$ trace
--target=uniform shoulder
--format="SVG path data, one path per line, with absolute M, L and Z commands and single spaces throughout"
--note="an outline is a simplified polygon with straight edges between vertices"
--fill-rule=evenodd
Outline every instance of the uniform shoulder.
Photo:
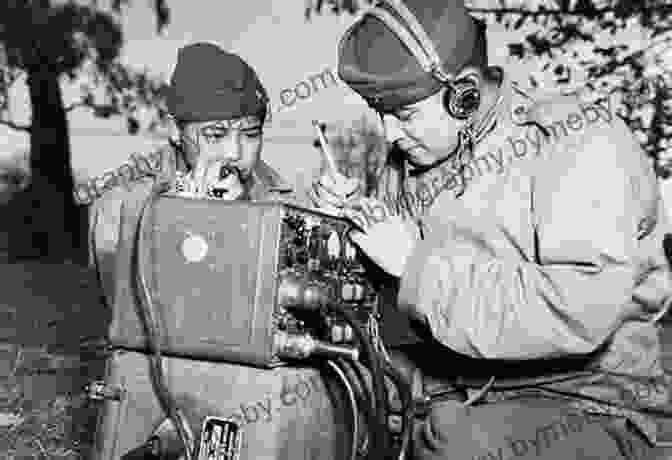
M 523 116 L 525 121 L 532 122 L 544 128 L 546 133 L 555 142 L 566 140 L 572 143 L 579 138 L 588 138 L 594 133 L 616 130 L 621 131 L 626 128 L 618 117 L 612 100 L 608 98 L 603 100 L 591 101 L 583 99 L 577 91 L 567 92 L 556 91 L 536 94 L 530 98 L 525 108 Z
M 548 164 L 550 174 L 557 174 L 558 170 L 572 171 L 576 174 L 583 170 L 588 176 L 600 171 L 602 186 L 606 187 L 605 182 L 611 180 L 615 191 L 629 180 L 636 190 L 633 194 L 644 194 L 643 188 L 647 188 L 646 193 L 651 195 L 650 186 L 655 180 L 651 162 L 628 126 L 617 114 L 615 101 L 610 98 L 594 101 L 585 100 L 577 94 L 555 94 L 545 98 L 539 97 L 531 107 L 530 113 L 533 118 L 544 130 Z
M 565 117 L 577 109 L 580 105 L 580 99 L 575 95 L 556 93 L 544 93 L 536 98 L 530 109 L 531 113 L 541 120 L 549 122 L 559 117 Z
M 527 111 L 528 117 L 536 121 L 544 124 L 551 123 L 559 119 L 566 119 L 569 114 L 580 111 L 581 101 L 578 94 L 555 91 L 537 91 L 530 96 L 527 106 Z

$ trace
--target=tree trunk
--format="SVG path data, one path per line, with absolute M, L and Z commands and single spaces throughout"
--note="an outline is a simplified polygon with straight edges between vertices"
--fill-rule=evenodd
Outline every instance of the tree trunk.
M 29 67 L 27 80 L 32 110 L 31 137 L 30 135 L 32 181 L 30 192 L 32 204 L 31 217 L 32 245 L 38 256 L 54 260 L 77 260 L 81 255 L 83 239 L 80 212 L 73 199 L 74 182 L 71 167 L 71 155 L 67 115 L 64 107 L 58 75 L 48 61 L 50 57 L 42 55 L 36 64 Z
M 86 218 L 75 205 L 73 193 L 74 189 L 67 115 L 65 110 L 59 81 L 60 69 L 52 45 L 54 31 L 49 26 L 51 0 L 33 0 L 30 4 L 32 23 L 31 31 L 26 31 L 21 53 L 24 60 L 32 112 L 30 140 L 30 161 L 32 180 L 27 195 L 29 207 L 24 218 L 31 241 L 31 255 L 58 261 L 68 260 L 81 261 L 86 260 L 85 232 Z

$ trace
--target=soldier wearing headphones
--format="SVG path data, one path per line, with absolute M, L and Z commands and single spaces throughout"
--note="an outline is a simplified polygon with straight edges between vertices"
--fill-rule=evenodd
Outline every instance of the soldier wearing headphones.
M 662 370 L 656 321 L 665 313 L 672 297 L 672 284 L 661 241 L 669 226 L 652 166 L 624 123 L 616 115 L 609 104 L 586 104 L 571 94 L 533 97 L 517 88 L 502 69 L 487 66 L 485 28 L 468 14 L 461 0 L 384 0 L 361 16 L 342 37 L 339 52 L 339 76 L 381 116 L 390 149 L 375 197 L 360 197 L 341 176 L 324 174 L 312 187 L 316 204 L 348 216 L 362 227 L 350 237 L 397 287 L 394 310 L 414 332 L 412 339 L 398 340 L 401 331 L 384 333 L 389 316 L 383 315 L 383 336 L 396 362 L 403 362 L 421 381 L 422 394 L 430 403 L 426 417 L 417 419 L 412 458 L 424 459 L 536 457 L 546 459 L 651 459 L 653 446 L 666 438 L 661 408 L 669 404 L 668 378 Z

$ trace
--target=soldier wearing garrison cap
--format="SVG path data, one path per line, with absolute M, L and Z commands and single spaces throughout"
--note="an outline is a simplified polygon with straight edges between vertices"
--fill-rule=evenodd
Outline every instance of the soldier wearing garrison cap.
M 487 65 L 485 27 L 469 15 L 461 0 L 383 0 L 366 12 L 344 33 L 339 48 L 338 75 L 380 115 L 390 147 L 376 196 L 353 198 L 348 182 L 325 174 L 313 186 L 313 199 L 318 205 L 349 216 L 363 228 L 350 237 L 383 271 L 391 286 L 396 286 L 393 308 L 385 304 L 382 322 L 383 338 L 395 362 L 420 379 L 424 395 L 431 403 L 428 417 L 416 420 L 411 458 L 426 459 L 532 457 L 557 460 L 573 458 L 644 459 L 654 456 L 652 446 L 672 437 L 662 421 L 669 416 L 669 379 L 661 365 L 657 321 L 664 315 L 672 299 L 672 280 L 662 241 L 670 228 L 652 166 L 609 100 L 590 104 L 573 95 L 531 95 L 518 88 L 503 69 Z M 391 323 L 413 332 L 389 330 Z
M 157 181 L 169 184 L 173 192 L 197 198 L 202 197 L 230 200 L 260 200 L 278 198 L 289 200 L 294 198 L 291 187 L 268 165 L 261 158 L 263 126 L 267 115 L 268 99 L 266 92 L 255 72 L 242 58 L 210 43 L 194 43 L 178 50 L 177 62 L 172 75 L 166 101 L 168 110 L 176 125 L 180 137 L 149 155 L 135 155 L 120 167 L 79 186 L 75 195 L 82 204 L 92 203 L 90 222 L 91 259 L 97 266 L 109 305 L 113 305 L 114 275 L 114 256 L 120 240 L 132 236 L 142 202 Z

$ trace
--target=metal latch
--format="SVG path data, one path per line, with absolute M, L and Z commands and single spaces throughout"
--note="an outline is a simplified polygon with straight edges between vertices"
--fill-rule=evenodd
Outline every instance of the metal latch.
M 86 386 L 85 389 L 87 397 L 92 400 L 104 401 L 106 400 L 121 401 L 125 395 L 126 390 L 120 386 L 110 385 L 103 381 L 93 381 Z

